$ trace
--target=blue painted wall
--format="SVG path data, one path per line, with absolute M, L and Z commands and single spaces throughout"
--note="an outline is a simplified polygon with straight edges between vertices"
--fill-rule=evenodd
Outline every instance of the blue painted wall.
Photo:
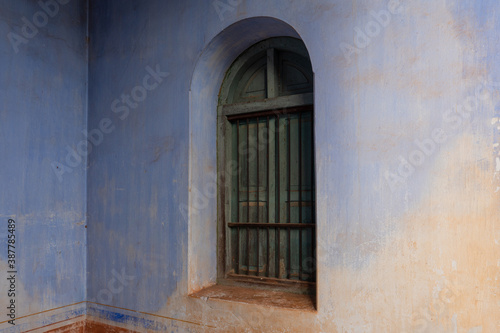
M 85 1 L 71 0 L 15 53 L 7 33 L 22 34 L 23 16 L 31 19 L 40 8 L 35 1 L 1 1 L 0 90 L 1 179 L 5 189 L 0 195 L 2 219 L 15 218 L 19 226 L 19 272 L 24 315 L 87 300 L 89 317 L 124 327 L 157 331 L 244 331 L 253 328 L 261 331 L 410 332 L 418 331 L 493 332 L 498 328 L 500 216 L 498 201 L 500 184 L 499 85 L 499 4 L 492 0 L 421 1 L 417 3 L 390 1 L 282 0 L 90 1 L 89 22 L 90 44 L 88 63 L 85 41 L 87 19 Z M 214 282 L 216 201 L 205 193 L 201 207 L 195 204 L 216 170 L 215 113 L 218 92 L 225 70 L 246 47 L 273 35 L 299 36 L 308 48 L 315 74 L 315 111 L 318 247 L 318 313 L 305 313 L 190 298 L 187 293 Z M 77 306 L 44 324 L 85 313 Z M 1 240 L 8 235 L 0 229 Z M 5 252 L 0 257 L 5 267 Z
M 82 0 L 61 1 L 44 9 L 35 1 L 19 1 L 1 0 L 0 5 L 0 156 L 0 182 L 2 189 L 0 193 L 0 264 L 2 276 L 0 304 L 3 309 L 0 322 L 8 319 L 4 314 L 8 300 L 7 293 L 7 219 L 16 220 L 16 266 L 17 270 L 16 289 L 17 316 L 25 316 L 10 330 L 19 332 L 84 313 L 85 305 L 71 306 L 86 299 L 86 159 L 70 168 L 66 160 L 67 150 L 77 149 L 77 144 L 84 139 L 83 132 L 87 126 L 87 2 Z M 42 319 L 37 313 L 61 307 L 66 308 L 49 312 Z M 0 327 L 2 331 L 13 325 L 2 323 Z
M 188 103 L 187 94 L 192 70 L 184 70 L 193 64 L 198 50 L 191 43 L 181 44 L 169 31 L 180 29 L 190 29 L 188 20 L 169 20 L 159 23 L 163 14 L 158 11 L 156 20 L 150 20 L 158 34 L 151 38 L 141 35 L 154 4 L 99 2 L 95 2 L 92 7 L 89 108 L 89 129 L 98 128 L 102 119 L 109 119 L 114 129 L 108 134 L 89 156 L 88 185 L 89 243 L 89 298 L 101 304 L 110 297 L 108 285 L 114 271 L 124 271 L 127 275 L 135 277 L 123 291 L 112 294 L 112 305 L 122 305 L 134 298 L 137 307 L 147 312 L 155 312 L 174 290 L 183 270 L 182 253 L 187 238 L 187 226 L 179 217 L 178 204 L 187 201 L 188 139 L 185 131 L 188 121 Z M 174 2 L 163 2 L 164 11 L 182 13 L 185 4 Z M 137 31 L 124 38 L 124 31 Z M 146 42 L 155 44 L 151 49 Z M 131 96 L 139 97 L 135 101 Z
M 120 322 L 119 314 L 163 322 L 172 329 L 201 331 L 204 324 L 219 331 L 245 329 L 255 318 L 263 331 L 298 330 L 365 332 L 430 330 L 489 331 L 494 327 L 495 299 L 488 290 L 499 288 L 492 283 L 498 275 L 498 195 L 496 191 L 495 130 L 492 126 L 499 89 L 490 82 L 498 80 L 498 20 L 494 13 L 499 7 L 495 1 L 425 1 L 414 3 L 391 1 L 152 1 L 102 1 L 91 3 L 90 111 L 88 128 L 95 128 L 107 117 L 115 128 L 91 154 L 88 180 L 89 246 L 89 297 L 124 310 L 98 305 L 88 311 L 106 320 Z M 252 307 L 191 300 L 186 296 L 189 291 L 214 282 L 216 199 L 207 195 L 205 208 L 193 207 L 198 191 L 211 181 L 209 175 L 215 171 L 215 104 L 224 71 L 239 53 L 252 44 L 276 33 L 301 37 L 309 50 L 315 74 L 316 141 L 319 293 L 318 314 L 295 316 L 284 310 L 260 311 Z M 423 313 L 435 310 L 442 291 L 458 285 L 458 298 L 442 307 L 441 322 L 431 322 Z M 155 89 L 140 94 L 148 66 L 170 73 Z M 107 292 L 113 269 L 128 273 L 127 285 L 113 293 Z M 474 281 L 482 278 L 483 311 L 468 305 L 474 297 Z M 475 102 L 470 112 L 462 112 L 468 102 Z M 465 249 L 478 248 L 476 255 Z

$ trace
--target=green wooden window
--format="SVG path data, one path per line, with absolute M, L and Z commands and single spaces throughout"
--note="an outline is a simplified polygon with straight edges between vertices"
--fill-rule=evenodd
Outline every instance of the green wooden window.
M 229 69 L 223 84 L 219 108 L 218 166 L 221 170 L 230 164 L 236 171 L 226 175 L 219 192 L 219 229 L 221 246 L 219 250 L 219 278 L 266 283 L 310 284 L 315 282 L 315 203 L 313 107 L 313 78 L 311 65 L 305 47 L 301 41 L 293 38 L 273 38 L 255 45 L 240 56 Z

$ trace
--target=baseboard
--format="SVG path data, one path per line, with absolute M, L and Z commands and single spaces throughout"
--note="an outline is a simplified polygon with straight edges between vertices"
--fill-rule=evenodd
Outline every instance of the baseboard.
M 137 331 L 131 330 L 126 329 L 109 325 L 97 322 L 91 320 L 87 320 L 85 324 L 85 329 L 84 333 L 138 333 Z
M 105 324 L 90 320 L 81 320 L 81 321 L 55 328 L 47 327 L 43 332 L 52 333 L 139 333 L 136 331 L 130 330 Z
M 55 325 L 51 325 L 47 327 L 45 332 L 56 333 L 68 333 L 72 332 L 77 333 L 83 333 L 87 332 L 85 330 L 86 323 L 85 319 L 80 321 L 76 322 L 62 326 L 55 328 L 50 328 L 50 326 L 54 326 Z

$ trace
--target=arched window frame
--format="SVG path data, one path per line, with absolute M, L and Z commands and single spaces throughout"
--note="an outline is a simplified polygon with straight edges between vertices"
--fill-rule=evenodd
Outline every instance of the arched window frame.
M 230 209 L 231 185 L 231 175 L 235 170 L 235 166 L 228 157 L 232 154 L 227 140 L 231 135 L 231 119 L 236 119 L 250 114 L 255 115 L 265 115 L 271 113 L 277 115 L 287 115 L 305 110 L 309 110 L 311 114 L 311 140 L 313 128 L 313 75 L 307 50 L 301 40 L 289 37 L 271 38 L 258 43 L 251 47 L 240 55 L 233 63 L 227 72 L 221 87 L 217 110 L 217 160 L 218 170 L 222 180 L 219 184 L 217 205 L 218 227 L 217 280 L 219 284 L 228 284 L 255 283 L 271 286 L 275 289 L 292 289 L 313 291 L 316 279 L 315 272 L 308 272 L 313 274 L 313 278 L 307 281 L 290 279 L 283 279 L 264 276 L 251 276 L 243 277 L 232 274 L 228 255 L 229 229 L 228 225 L 232 222 L 227 220 L 227 213 Z M 295 60 L 308 72 L 310 87 L 304 86 L 305 92 L 294 93 L 286 90 L 278 80 L 280 73 L 278 55 L 286 53 L 290 59 Z M 238 99 L 238 86 L 247 69 L 253 66 L 261 66 L 258 62 L 262 56 L 265 51 L 266 81 L 266 92 L 265 97 L 250 98 L 246 100 Z M 315 225 L 315 197 L 314 163 L 311 168 L 311 214 L 314 225 L 311 229 L 313 242 L 312 260 L 316 260 L 315 247 L 316 232 Z M 311 145 L 311 164 L 314 160 L 314 141 Z M 316 268 L 316 263 L 308 261 L 307 266 Z M 299 206 L 302 211 L 303 202 L 301 197 Z M 304 59 L 308 61 L 304 67 Z M 278 117 L 278 129 L 280 127 Z M 277 267 L 278 272 L 282 271 Z

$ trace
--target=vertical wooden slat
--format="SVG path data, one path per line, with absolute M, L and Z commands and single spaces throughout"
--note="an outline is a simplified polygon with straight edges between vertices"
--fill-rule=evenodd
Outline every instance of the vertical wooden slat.
M 277 176 L 276 181 L 276 185 L 277 189 L 276 193 L 277 197 L 276 212 L 276 223 L 281 223 L 280 218 L 280 205 L 281 207 L 280 196 L 281 189 L 280 182 L 280 140 L 279 135 L 280 137 L 280 118 L 278 113 L 276 116 L 276 125 L 277 129 L 276 134 L 276 176 Z M 275 277 L 280 279 L 280 234 L 281 236 L 279 227 L 275 232 L 277 240 L 276 243 L 276 250 L 277 254 L 276 259 L 276 268 Z
M 299 154 L 298 162 L 299 164 L 299 219 L 299 223 L 302 223 L 302 112 L 299 115 L 299 127 L 298 132 L 299 150 L 298 148 Z M 299 235 L 299 280 L 302 280 L 302 230 L 298 229 Z
M 257 185 L 257 222 L 261 223 L 259 214 L 260 210 L 259 208 L 260 206 L 260 198 L 259 169 L 259 156 L 260 152 L 259 145 L 259 117 L 257 117 L 256 137 L 257 145 L 256 143 L 257 149 L 257 163 L 256 161 L 257 167 L 257 181 L 256 179 Z M 259 275 L 260 261 L 260 230 L 258 227 L 256 231 L 257 233 L 257 244 L 256 248 L 257 262 L 257 268 L 256 273 L 257 277 Z
M 239 163 L 240 154 L 239 153 L 239 120 L 237 120 L 237 146 L 236 144 L 237 150 L 237 154 L 236 158 L 237 162 L 237 194 L 237 222 L 240 222 L 240 215 L 239 208 L 240 204 L 239 195 L 240 194 L 239 187 L 240 180 Z M 237 237 L 236 258 L 236 274 L 239 274 L 239 261 L 240 235 L 240 229 L 238 226 L 237 231 Z
M 250 209 L 250 175 L 249 171 L 250 167 L 250 149 L 249 134 L 250 130 L 249 123 L 249 119 L 248 117 L 246 121 L 247 129 L 247 147 L 246 145 L 247 151 L 246 161 L 247 171 L 247 222 L 251 222 L 250 219 L 250 213 L 249 215 Z M 246 242 L 247 240 L 247 261 L 246 259 L 247 267 L 247 275 L 250 275 L 250 230 L 247 226 L 246 230 L 247 236 Z
M 287 130 L 288 134 L 287 142 L 288 150 L 287 164 L 288 180 L 288 187 L 287 196 L 288 206 L 287 204 L 288 212 L 288 223 L 291 223 L 291 117 L 289 113 L 287 118 L 288 122 Z M 291 232 L 290 228 L 287 228 L 287 278 L 291 277 L 290 276 L 291 268 Z
M 298 165 L 299 187 L 299 223 L 302 223 L 302 113 L 299 113 L 298 139 L 299 143 L 298 152 L 299 152 Z
M 270 206 L 270 157 L 269 153 L 270 149 L 270 140 L 269 121 L 269 117 L 268 115 L 266 120 L 267 134 L 267 169 L 266 167 L 267 175 L 267 211 L 268 218 L 267 220 L 269 224 L 270 222 L 270 211 L 271 213 Z M 266 255 L 267 259 L 266 272 L 266 276 L 269 277 L 269 273 L 270 269 L 269 265 L 270 263 L 270 244 L 269 239 L 270 235 L 269 231 L 269 227 L 267 227 L 267 248 Z

